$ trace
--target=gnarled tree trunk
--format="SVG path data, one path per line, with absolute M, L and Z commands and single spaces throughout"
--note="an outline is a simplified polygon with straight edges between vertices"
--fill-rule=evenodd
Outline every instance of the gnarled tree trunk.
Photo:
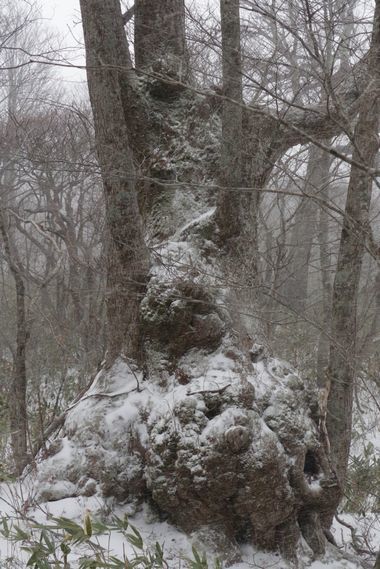
M 238 121 L 230 124 L 225 113 L 221 122 L 214 95 L 202 98 L 184 90 L 157 89 L 157 77 L 146 76 L 139 92 L 130 63 L 118 0 L 81 0 L 88 69 L 88 80 L 95 121 L 97 146 L 105 190 L 110 241 L 108 272 L 109 321 L 111 365 L 102 369 L 87 394 L 68 411 L 64 428 L 69 450 L 64 473 L 71 495 L 85 493 L 98 482 L 102 492 L 137 505 L 148 498 L 177 525 L 189 532 L 208 533 L 214 547 L 231 562 L 239 558 L 238 541 L 250 541 L 263 549 L 279 550 L 294 561 L 301 532 L 315 553 L 323 553 L 324 541 L 320 519 L 336 492 L 336 480 L 309 408 L 309 397 L 299 376 L 284 364 L 266 356 L 235 328 L 241 317 L 238 306 L 229 303 L 235 275 L 229 275 L 223 243 L 231 228 L 221 240 L 221 206 L 228 208 L 228 192 L 219 201 L 198 187 L 206 180 L 217 178 L 218 146 L 208 140 L 222 136 L 221 146 L 233 169 L 224 173 L 228 187 L 241 183 L 242 142 L 231 138 L 241 132 L 245 150 L 254 152 L 244 173 L 245 180 L 255 188 L 267 179 L 276 157 L 305 138 L 275 118 L 242 106 L 241 80 L 231 63 L 239 64 L 238 1 L 223 0 L 222 12 L 226 67 L 224 81 L 237 105 L 228 96 L 223 103 Z M 150 202 L 142 222 L 137 201 L 136 158 L 144 157 L 145 190 Z M 238 223 L 246 221 L 246 212 L 239 199 L 233 198 L 233 233 L 237 247 L 243 253 L 245 236 Z M 62 487 L 54 485 L 54 455 L 39 468 L 45 494 L 55 497 Z M 145 290 L 141 288 L 147 273 L 147 251 L 144 241 L 144 229 L 152 246 L 152 264 Z M 144 349 L 144 367 L 134 367 L 119 354 L 137 359 L 142 336 Z M 155 10 L 163 18 L 167 0 L 156 0 Z M 242 113 L 259 121 L 242 129 Z M 170 148 L 176 140 L 176 154 L 186 157 L 173 164 Z M 324 115 L 323 134 L 334 129 Z M 163 30 L 154 28 L 158 44 Z M 190 149 L 192 161 L 180 152 Z M 178 22 L 175 33 L 183 29 Z

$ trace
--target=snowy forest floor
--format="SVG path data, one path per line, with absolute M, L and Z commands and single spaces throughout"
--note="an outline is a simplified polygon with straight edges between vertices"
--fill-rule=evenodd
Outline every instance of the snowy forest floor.
M 80 466 L 84 446 L 68 440 L 66 435 L 58 453 L 41 462 L 20 481 L 0 484 L 0 569 L 19 569 L 29 566 L 39 569 L 60 568 L 64 569 L 91 568 L 90 560 L 96 558 L 97 553 L 103 557 L 104 564 L 94 566 L 108 568 L 137 567 L 141 569 L 220 569 L 216 557 L 198 535 L 187 535 L 160 518 L 159 514 L 146 504 L 139 510 L 133 502 L 126 505 L 115 499 L 105 499 L 97 489 L 92 496 L 78 496 L 78 488 L 67 479 L 67 465 L 72 463 Z M 373 479 L 366 495 L 350 513 L 343 511 L 335 521 L 332 532 L 339 549 L 329 545 L 323 558 L 314 560 L 307 543 L 301 540 L 297 553 L 299 568 L 324 569 L 354 569 L 360 567 L 374 567 L 374 553 L 380 549 L 380 518 L 374 498 L 378 493 Z M 85 415 L 94 421 L 99 413 L 108 428 L 105 439 L 117 440 L 117 434 L 124 436 L 120 421 L 113 421 L 123 411 L 122 416 L 135 421 L 140 400 L 146 405 L 151 401 L 164 410 L 169 397 L 172 409 L 175 398 L 184 399 L 189 387 L 181 385 L 163 395 L 155 384 L 147 384 L 138 394 L 134 389 L 136 380 L 120 361 L 106 377 L 100 375 L 77 406 L 70 411 L 70 421 Z M 356 479 L 366 478 L 367 471 L 380 453 L 380 438 L 377 408 L 374 404 L 374 393 L 363 390 L 355 413 L 351 463 L 358 461 Z M 289 371 L 285 362 L 269 358 L 265 366 L 260 362 L 254 366 L 253 375 L 257 401 L 268 396 L 276 417 L 280 415 L 277 398 L 289 392 L 287 385 L 298 377 Z M 194 375 L 191 390 L 198 392 L 209 385 L 213 388 L 234 382 L 234 372 L 228 359 L 218 352 L 204 358 L 203 366 L 188 362 Z M 279 554 L 261 552 L 248 545 L 241 545 L 242 562 L 232 565 L 233 569 L 287 569 L 291 567 Z M 93 393 L 97 394 L 103 380 L 113 395 L 128 392 L 128 399 L 89 397 Z M 98 450 L 96 455 L 100 475 L 116 452 L 104 453 L 104 464 Z M 158 543 L 163 552 L 163 564 L 149 563 L 149 554 L 154 556 Z M 30 562 L 31 557 L 39 551 L 48 558 L 48 563 L 37 565 Z M 121 527 L 126 515 L 136 530 Z M 88 444 L 95 444 L 96 439 L 88 441 L 89 431 L 84 431 L 82 426 L 82 430 Z M 93 532 L 83 533 L 90 518 Z M 73 523 L 71 540 L 65 525 Z M 209 422 L 213 424 L 221 421 L 216 417 Z M 207 557 L 207 563 L 201 558 L 204 552 Z M 187 503 L 181 504 L 186 513 Z M 64 562 L 65 550 L 69 558 Z M 109 407 L 104 407 L 104 399 Z
M 29 505 L 34 488 L 25 483 L 2 483 L 0 487 L 0 520 L 7 519 L 7 524 L 2 526 L 0 541 L 0 568 L 13 569 L 25 567 L 32 553 L 24 549 L 40 541 L 41 527 L 35 529 L 34 524 L 53 526 L 58 519 L 68 518 L 84 528 L 86 516 L 90 516 L 96 528 L 96 520 L 112 520 L 115 516 L 121 520 L 129 513 L 128 506 L 111 504 L 98 496 L 67 498 L 34 506 Z M 69 556 L 69 567 L 73 569 L 79 567 L 79 559 L 90 559 L 99 546 L 103 548 L 105 558 L 109 559 L 113 556 L 120 560 L 129 560 L 133 567 L 133 560 L 154 550 L 157 542 L 163 547 L 165 567 L 172 568 L 199 567 L 194 559 L 193 546 L 198 551 L 207 555 L 208 568 L 214 568 L 216 561 L 210 553 L 198 547 L 197 541 L 164 521 L 159 521 L 157 515 L 146 505 L 140 512 L 127 518 L 139 532 L 143 541 L 143 547 L 139 548 L 131 544 L 126 537 L 126 533 L 113 528 L 99 533 L 95 531 L 89 540 L 95 547 L 86 542 L 76 545 L 70 544 L 72 551 Z M 373 551 L 380 549 L 380 518 L 374 515 L 362 516 L 342 513 L 340 517 L 348 526 L 343 525 L 335 520 L 333 530 L 333 534 L 342 554 L 348 558 L 342 558 L 334 546 L 329 546 L 323 559 L 313 560 L 305 541 L 299 545 L 300 567 L 315 569 L 352 569 L 365 566 L 371 567 L 374 561 L 368 555 L 359 560 L 352 546 L 352 534 L 348 524 L 355 530 L 355 538 Z M 280 569 L 288 569 L 289 565 L 279 555 L 256 551 L 252 546 L 244 545 L 241 549 L 243 562 L 233 565 L 233 569 L 263 568 Z M 58 558 L 64 558 L 60 548 L 61 539 L 55 543 Z M 12 534 L 6 538 L 4 528 L 10 529 Z M 17 527 L 26 532 L 24 536 L 15 531 Z M 66 540 L 67 536 L 62 531 L 62 539 Z M 64 567 L 63 564 L 49 567 Z
M 33 470 L 20 481 L 0 484 L 0 569 L 17 569 L 32 566 L 38 569 L 91 567 L 90 562 L 99 551 L 107 563 L 113 556 L 120 563 L 97 565 L 106 568 L 137 567 L 141 569 L 215 569 L 219 568 L 215 555 L 197 535 L 187 535 L 165 521 L 147 503 L 139 510 L 133 503 L 123 505 L 115 499 L 105 499 L 98 490 L 90 497 L 78 496 L 76 487 L 66 479 L 65 469 L 70 461 L 80 465 L 82 448 L 73 445 L 71 455 L 66 452 L 70 446 L 65 436 L 61 451 L 47 460 L 37 464 L 37 477 Z M 310 549 L 303 540 L 298 548 L 299 569 L 308 567 L 312 569 L 374 567 L 374 555 L 380 548 L 380 518 L 374 498 L 377 494 L 375 479 L 370 478 L 368 492 L 355 508 L 349 506 L 350 513 L 343 511 L 335 521 L 332 532 L 339 549 L 329 545 L 326 555 L 322 559 L 314 560 Z M 356 480 L 366 480 L 367 471 L 380 454 L 380 437 L 377 408 L 374 404 L 374 393 L 363 390 L 355 413 L 351 463 L 357 468 Z M 279 360 L 269 359 L 266 366 L 273 371 L 268 373 L 261 363 L 255 364 L 256 392 L 258 399 L 270 391 L 272 405 L 276 404 L 276 397 L 285 392 L 284 382 L 294 375 L 280 373 L 287 365 Z M 259 552 L 249 545 L 241 545 L 242 562 L 234 565 L 232 569 L 262 568 L 287 569 L 291 566 L 278 554 Z M 217 353 L 206 358 L 206 370 L 202 368 L 202 386 L 211 381 L 233 382 L 233 371 L 227 367 L 226 359 Z M 151 388 L 129 396 L 128 400 L 117 404 L 129 408 L 122 416 L 135 417 L 131 405 L 140 399 L 158 401 L 165 408 L 165 399 L 156 398 L 156 386 L 147 386 Z M 128 375 L 120 363 L 111 379 L 107 376 L 107 384 L 112 393 L 128 390 L 128 380 L 134 386 L 136 380 Z M 90 404 L 103 405 L 89 396 L 98 385 L 96 381 L 82 401 L 82 408 L 75 407 L 71 413 L 94 417 L 94 413 L 86 407 Z M 157 543 L 162 547 L 164 564 L 146 563 L 150 553 L 154 555 Z M 50 557 L 47 563 L 39 565 L 27 562 L 37 550 Z M 105 420 L 115 416 L 115 403 L 107 397 L 109 408 L 100 407 Z M 83 539 L 67 538 L 66 520 L 74 522 L 73 533 L 80 534 Z M 82 535 L 88 519 L 92 522 L 92 535 Z M 126 529 L 119 526 L 126 517 L 139 533 L 135 534 L 131 525 Z M 184 396 L 187 386 L 178 386 L 175 391 L 177 397 Z M 64 552 L 69 550 L 68 564 L 64 562 Z M 98 453 L 99 470 L 106 467 L 101 461 Z M 113 422 L 108 420 L 111 430 L 116 428 Z M 207 556 L 207 564 L 202 559 L 203 551 Z M 350 491 L 358 498 L 354 485 Z M 195 377 L 191 389 L 198 385 Z M 193 374 L 199 369 L 192 364 Z M 183 507 L 185 511 L 188 505 L 184 502 Z M 350 506 L 349 498 L 344 502 Z M 359 559 L 358 550 L 363 552 Z

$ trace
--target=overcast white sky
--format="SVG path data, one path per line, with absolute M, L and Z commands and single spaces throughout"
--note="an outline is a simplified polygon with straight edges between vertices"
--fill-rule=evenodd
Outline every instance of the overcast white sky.
M 80 65 L 84 65 L 84 49 L 79 49 L 82 38 L 82 30 L 80 20 L 80 15 L 79 0 L 37 0 L 42 9 L 42 14 L 51 29 L 62 37 L 62 45 L 66 47 L 61 53 L 68 63 Z M 83 90 L 83 85 L 78 84 L 85 83 L 86 79 L 84 70 L 80 71 L 74 68 L 58 68 L 60 77 L 69 83 L 70 89 L 75 92 L 76 89 Z M 211 0 L 195 0 L 195 4 L 206 5 Z M 133 4 L 130 0 L 129 5 Z
M 47 18 L 51 19 L 54 24 L 63 28 L 75 19 L 75 14 L 78 15 L 79 11 L 79 0 L 43 0 L 42 5 L 44 10 L 44 14 Z
M 84 65 L 83 52 L 80 48 L 82 33 L 80 19 L 79 0 L 40 0 L 39 3 L 42 9 L 42 15 L 52 32 L 60 36 L 60 43 L 64 48 L 62 51 L 62 56 L 68 63 Z M 73 68 L 71 69 L 59 68 L 59 73 L 65 81 L 70 82 L 70 88 L 75 90 L 77 84 L 85 81 L 85 72 Z

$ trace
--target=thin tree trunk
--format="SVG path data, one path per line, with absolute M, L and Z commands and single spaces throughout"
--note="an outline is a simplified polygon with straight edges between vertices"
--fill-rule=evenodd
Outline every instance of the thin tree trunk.
M 244 141 L 243 126 L 243 97 L 239 0 L 220 0 L 222 43 L 223 98 L 222 109 L 222 131 L 220 169 L 220 184 L 222 188 L 218 196 L 216 214 L 216 222 L 218 230 L 217 238 L 221 247 L 228 253 L 223 267 L 231 283 L 230 310 L 235 319 L 235 326 L 243 335 L 252 333 L 257 321 L 248 316 L 240 317 L 241 313 L 251 314 L 257 302 L 258 224 L 258 193 L 255 187 L 250 191 L 244 191 L 245 181 L 251 179 L 248 173 L 247 155 L 243 148 Z
M 126 91 L 131 96 L 133 89 L 128 89 L 132 71 L 119 0 L 80 0 L 86 50 L 87 76 L 91 105 L 93 110 L 97 151 L 100 164 L 105 195 L 107 228 L 109 234 L 107 280 L 108 356 L 110 362 L 122 352 L 132 359 L 139 360 L 141 344 L 139 318 L 139 306 L 147 275 L 149 258 L 147 248 L 144 241 L 142 222 L 138 205 L 136 186 L 136 171 L 133 152 L 130 145 L 129 126 L 126 113 L 133 111 L 136 101 L 126 99 Z
M 372 179 L 371 174 L 352 166 L 340 244 L 337 267 L 333 288 L 332 317 L 331 331 L 333 340 L 330 347 L 328 378 L 330 393 L 328 401 L 327 428 L 330 442 L 332 459 L 343 491 L 346 476 L 351 437 L 353 392 L 356 362 L 357 316 L 357 305 L 360 275 L 367 234 L 368 215 L 371 197 Z M 363 98 L 354 135 L 354 144 L 353 161 L 364 163 L 369 169 L 373 167 L 378 147 L 378 138 L 379 114 L 378 99 L 380 55 L 380 0 L 376 0 L 376 7 L 372 40 L 372 58 L 370 64 L 370 69 L 374 81 Z
M 11 399 L 16 403 L 11 410 L 11 421 L 12 443 L 14 457 L 17 473 L 20 474 L 28 462 L 27 431 L 28 433 L 27 406 L 26 395 L 27 383 L 26 360 L 26 351 L 28 339 L 28 335 L 26 318 L 25 287 L 23 280 L 19 273 L 14 273 L 16 288 L 17 333 L 16 340 L 16 350 L 14 362 L 14 379 Z
M 239 236 L 243 230 L 242 199 L 241 193 L 236 189 L 243 185 L 242 146 L 243 131 L 242 122 L 242 83 L 241 60 L 239 0 L 221 0 L 220 4 L 221 16 L 223 70 L 223 94 L 222 121 L 221 166 L 220 181 L 225 190 L 221 191 L 218 199 L 217 220 L 221 242 L 225 243 L 230 238 Z
M 317 382 L 320 387 L 324 387 L 326 369 L 328 365 L 329 353 L 329 342 L 331 318 L 332 285 L 330 273 L 331 257 L 329 251 L 329 219 L 328 214 L 325 208 L 320 207 L 319 212 L 319 220 L 318 237 L 320 257 L 320 263 L 322 286 L 322 330 L 319 336 L 317 356 Z M 328 181 L 331 158 L 328 154 L 324 153 L 322 157 L 323 164 L 321 166 L 325 173 L 324 178 L 324 182 L 321 188 L 320 197 L 328 202 L 329 196 L 329 192 Z
M 315 200 L 305 196 L 297 210 L 294 219 L 294 227 L 292 233 L 290 245 L 291 251 L 291 262 L 288 270 L 289 276 L 284 287 L 283 293 L 285 301 L 289 307 L 301 315 L 305 311 L 307 303 L 309 272 L 309 263 L 313 242 L 316 234 L 317 224 L 318 206 Z M 317 195 L 325 181 L 326 172 L 324 172 L 324 152 L 316 146 L 310 146 L 305 184 L 305 193 L 311 195 Z
M 20 474 L 28 462 L 27 431 L 28 424 L 27 419 L 27 412 L 26 391 L 27 385 L 26 362 L 26 351 L 28 336 L 26 314 L 25 291 L 25 287 L 22 273 L 11 247 L 4 211 L 0 211 L 0 231 L 3 241 L 5 256 L 10 270 L 15 281 L 16 303 L 16 347 L 13 359 L 13 380 L 9 391 L 10 413 L 11 442 L 16 473 Z

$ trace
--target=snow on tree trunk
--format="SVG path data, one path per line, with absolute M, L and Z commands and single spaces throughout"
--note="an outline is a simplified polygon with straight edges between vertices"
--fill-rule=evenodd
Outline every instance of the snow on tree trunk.
M 230 292 L 223 270 L 223 255 L 213 241 L 215 226 L 213 197 L 197 188 L 209 173 L 205 169 L 213 162 L 220 128 L 220 119 L 211 102 L 184 94 L 167 112 L 163 123 L 175 134 L 162 151 L 161 168 L 171 170 L 170 149 L 176 139 L 175 154 L 184 158 L 175 165 L 178 178 L 189 182 L 171 186 L 173 214 L 163 221 L 170 238 L 151 240 L 153 262 L 140 311 L 141 330 L 144 336 L 144 370 L 120 356 L 111 368 L 100 371 L 91 388 L 68 412 L 63 430 L 46 451 L 49 457 L 38 465 L 37 474 L 40 499 L 54 499 L 70 495 L 86 495 L 97 492 L 131 503 L 132 510 L 148 499 L 175 524 L 210 545 L 230 563 L 240 558 L 238 543 L 250 541 L 263 549 L 280 550 L 288 559 L 295 559 L 301 532 L 316 553 L 323 552 L 324 539 L 317 515 L 328 506 L 336 482 L 321 445 L 317 426 L 310 411 L 311 396 L 300 377 L 286 364 L 265 356 L 249 336 L 237 331 L 228 308 Z M 147 227 L 157 224 L 157 209 L 153 208 Z M 162 113 L 162 103 L 151 102 L 155 112 Z

